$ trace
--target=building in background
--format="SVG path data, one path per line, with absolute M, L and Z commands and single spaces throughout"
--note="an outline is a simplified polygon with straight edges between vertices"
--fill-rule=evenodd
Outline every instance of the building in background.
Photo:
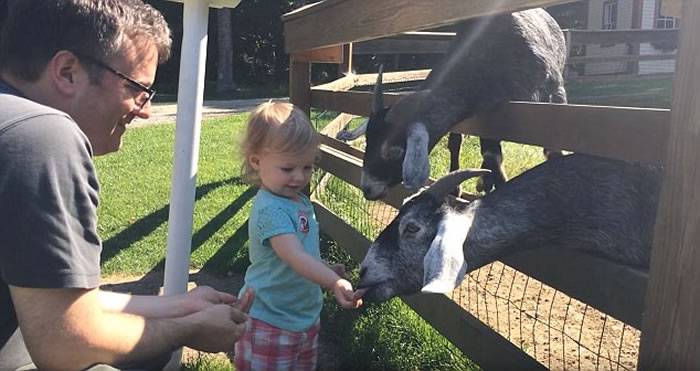
M 681 20 L 663 13 L 670 12 L 668 5 L 675 0 L 588 0 L 580 2 L 553 7 L 549 9 L 552 14 L 560 23 L 563 28 L 572 28 L 592 30 L 668 29 L 678 28 Z M 574 74 L 583 75 L 638 74 L 643 75 L 665 73 L 673 73 L 675 65 L 675 59 L 666 60 L 638 61 L 629 62 L 621 61 L 598 63 L 589 63 L 574 69 Z M 605 57 L 613 57 L 627 55 L 651 55 L 674 54 L 676 44 L 660 43 L 624 44 L 603 44 L 599 45 L 591 44 L 585 46 L 572 48 L 572 56 Z

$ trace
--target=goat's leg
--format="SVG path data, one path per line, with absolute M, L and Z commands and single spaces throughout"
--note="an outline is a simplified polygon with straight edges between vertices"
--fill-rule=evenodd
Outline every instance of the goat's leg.
M 563 104 L 567 103 L 567 96 L 566 91 L 563 85 L 563 83 L 559 83 L 553 91 L 550 98 L 550 102 Z M 545 148 L 543 150 L 545 158 L 548 160 L 555 159 L 563 156 L 563 151 L 558 149 L 557 150 L 553 149 Z
M 488 193 L 503 184 L 507 179 L 502 164 L 503 159 L 500 141 L 488 139 L 480 138 L 481 152 L 483 160 L 481 167 L 482 168 L 491 170 L 492 173 L 482 176 L 477 184 L 477 191 L 481 192 L 482 191 Z
M 450 154 L 450 172 L 460 169 L 460 162 L 459 164 L 461 147 L 463 140 L 463 135 L 460 133 L 454 133 L 450 132 L 448 136 L 448 147 Z M 458 197 L 461 193 L 461 187 L 458 185 L 455 190 L 453 190 L 452 194 Z
M 350 122 L 347 123 L 343 129 L 339 131 L 336 135 L 336 139 L 343 141 L 349 141 L 354 140 L 365 134 L 366 130 L 367 130 L 367 126 L 369 119 L 365 119 L 361 124 L 361 125 L 356 128 L 352 130 L 348 130 L 347 127 Z

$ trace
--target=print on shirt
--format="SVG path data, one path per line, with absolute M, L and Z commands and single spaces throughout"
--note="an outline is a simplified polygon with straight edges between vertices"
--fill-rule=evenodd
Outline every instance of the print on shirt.
M 303 233 L 308 233 L 309 231 L 309 223 L 307 218 L 305 214 L 301 211 L 299 211 L 298 214 L 299 227 L 299 231 Z

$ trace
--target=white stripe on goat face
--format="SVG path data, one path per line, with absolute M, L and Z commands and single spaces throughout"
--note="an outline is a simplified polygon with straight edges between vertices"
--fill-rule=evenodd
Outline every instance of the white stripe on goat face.
M 461 214 L 449 210 L 440 221 L 436 235 L 432 242 L 430 247 L 423 260 L 424 268 L 423 287 L 421 291 L 425 293 L 449 293 L 460 284 L 464 277 L 468 266 L 464 260 L 463 245 L 469 231 L 473 215 L 469 214 Z

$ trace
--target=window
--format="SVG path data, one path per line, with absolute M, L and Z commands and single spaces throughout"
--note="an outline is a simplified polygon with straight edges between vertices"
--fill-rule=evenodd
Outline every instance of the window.
M 618 7 L 618 0 L 608 0 L 603 3 L 603 10 L 602 29 L 607 30 L 612 30 L 617 29 Z
M 654 28 L 659 29 L 671 29 L 680 27 L 680 19 L 678 18 L 663 16 L 661 13 L 661 1 L 656 1 L 656 7 L 654 24 Z

